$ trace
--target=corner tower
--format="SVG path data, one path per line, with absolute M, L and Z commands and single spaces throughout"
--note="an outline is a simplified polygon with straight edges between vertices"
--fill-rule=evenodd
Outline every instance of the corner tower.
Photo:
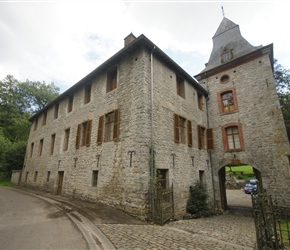
M 224 17 L 213 38 L 213 48 L 208 62 L 204 70 L 194 77 L 209 91 L 209 97 L 207 101 L 209 127 L 213 128 L 214 138 L 214 149 L 210 154 L 214 178 L 215 203 L 223 209 L 227 208 L 225 185 L 225 166 L 246 164 L 252 166 L 257 177 L 268 192 L 278 199 L 281 205 L 290 204 L 290 190 L 286 188 L 290 186 L 289 167 L 289 144 L 282 114 L 275 86 L 273 74 L 273 44 L 265 46 L 253 46 L 242 37 L 239 26 L 228 19 Z

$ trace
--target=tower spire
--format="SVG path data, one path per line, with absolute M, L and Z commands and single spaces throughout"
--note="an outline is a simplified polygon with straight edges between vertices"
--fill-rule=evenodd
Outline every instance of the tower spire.
M 225 17 L 224 9 L 223 6 L 221 6 L 222 12 L 223 17 Z

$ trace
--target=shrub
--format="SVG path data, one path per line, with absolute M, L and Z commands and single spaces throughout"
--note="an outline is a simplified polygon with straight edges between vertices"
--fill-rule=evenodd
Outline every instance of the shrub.
M 206 184 L 205 184 L 201 182 L 197 181 L 194 186 L 190 186 L 190 197 L 187 203 L 187 212 L 191 214 L 195 214 L 199 216 L 207 215 L 208 214 L 210 209 L 209 208 L 208 203 L 207 201 L 209 197 Z

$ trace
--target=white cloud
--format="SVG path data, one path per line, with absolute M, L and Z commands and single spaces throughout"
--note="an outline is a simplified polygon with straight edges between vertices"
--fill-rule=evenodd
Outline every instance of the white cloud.
M 148 2 L 98 1 L 63 1 L 59 2 L 30 2 L 25 3 L 13 2 L 0 2 L 0 45 L 1 49 L 0 58 L 0 80 L 8 74 L 13 74 L 19 80 L 29 79 L 49 82 L 54 81 L 63 91 L 78 81 L 123 47 L 123 39 L 131 32 L 136 36 L 143 34 L 164 51 L 192 75 L 199 73 L 203 68 L 209 57 L 212 47 L 212 37 L 216 31 L 223 17 L 220 2 L 163 2 L 156 3 Z M 287 28 L 290 18 L 287 12 L 290 6 L 289 2 L 227 2 L 223 4 L 226 17 L 239 25 L 243 36 L 253 45 L 266 45 L 274 42 L 274 55 L 285 68 L 290 68 L 290 61 Z

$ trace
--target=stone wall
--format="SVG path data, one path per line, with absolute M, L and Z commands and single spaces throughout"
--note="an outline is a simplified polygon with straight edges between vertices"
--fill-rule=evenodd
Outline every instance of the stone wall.
M 208 87 L 210 93 L 209 100 L 210 126 L 214 127 L 215 142 L 215 149 L 213 152 L 213 160 L 215 184 L 217 192 L 217 197 L 219 197 L 219 185 L 218 171 L 226 165 L 231 163 L 233 159 L 238 160 L 242 163 L 251 165 L 261 173 L 263 187 L 276 197 L 283 203 L 289 204 L 290 190 L 284 187 L 289 187 L 290 183 L 289 172 L 289 163 L 287 155 L 289 152 L 289 145 L 282 115 L 277 95 L 270 62 L 268 54 L 261 57 L 212 76 L 207 79 L 203 80 L 203 85 Z M 224 142 L 227 140 L 223 136 L 222 132 L 223 126 L 231 123 L 240 125 L 242 130 L 244 149 L 240 150 L 224 150 Z M 221 113 L 219 107 L 218 93 L 223 90 L 234 89 L 236 93 L 238 109 L 234 111 L 226 113 Z M 228 75 L 230 80 L 226 83 L 221 83 L 220 80 L 223 75 Z
M 42 126 L 42 115 L 38 120 L 38 128 L 34 132 L 34 123 L 32 123 L 27 149 L 21 184 L 57 194 L 59 183 L 59 173 L 63 172 L 64 176 L 61 195 L 91 201 L 99 201 L 116 207 L 144 219 L 148 217 L 149 199 L 151 128 L 151 102 L 150 53 L 144 49 L 140 49 L 118 63 L 118 75 L 117 88 L 107 93 L 106 86 L 107 81 L 105 73 L 92 80 L 91 99 L 90 103 L 84 104 L 84 87 L 77 90 L 74 94 L 73 111 L 67 112 L 68 97 L 59 102 L 59 118 L 54 119 L 54 107 L 48 110 L 46 125 Z M 197 150 L 197 125 L 206 125 L 206 112 L 198 110 L 197 103 L 197 92 L 191 84 L 185 82 L 186 98 L 179 97 L 176 92 L 176 74 L 154 57 L 154 141 L 155 161 L 157 169 L 168 169 L 169 185 L 174 184 L 175 210 L 177 214 L 184 214 L 189 193 L 189 186 L 199 179 L 199 171 L 204 171 L 204 179 L 211 191 L 211 173 L 208 166 L 208 157 L 205 149 Z M 99 117 L 118 108 L 120 113 L 119 134 L 118 141 L 103 142 L 100 146 L 96 144 L 97 140 Z M 183 144 L 175 144 L 173 135 L 174 131 L 173 116 L 175 112 L 192 121 L 193 141 L 193 148 Z M 89 147 L 83 146 L 76 149 L 75 145 L 78 125 L 88 120 L 92 120 L 91 142 Z M 68 150 L 64 151 L 65 131 L 70 128 L 69 145 Z M 55 145 L 53 155 L 50 154 L 52 133 L 56 135 Z M 92 186 L 93 171 L 98 171 L 98 181 L 97 186 Z M 39 155 L 39 144 L 41 139 L 44 139 L 43 154 Z M 34 152 L 30 158 L 31 143 L 34 143 Z M 173 165 L 172 153 L 177 156 Z M 191 156 L 196 157 L 193 165 Z M 133 152 L 131 157 L 129 152 Z

